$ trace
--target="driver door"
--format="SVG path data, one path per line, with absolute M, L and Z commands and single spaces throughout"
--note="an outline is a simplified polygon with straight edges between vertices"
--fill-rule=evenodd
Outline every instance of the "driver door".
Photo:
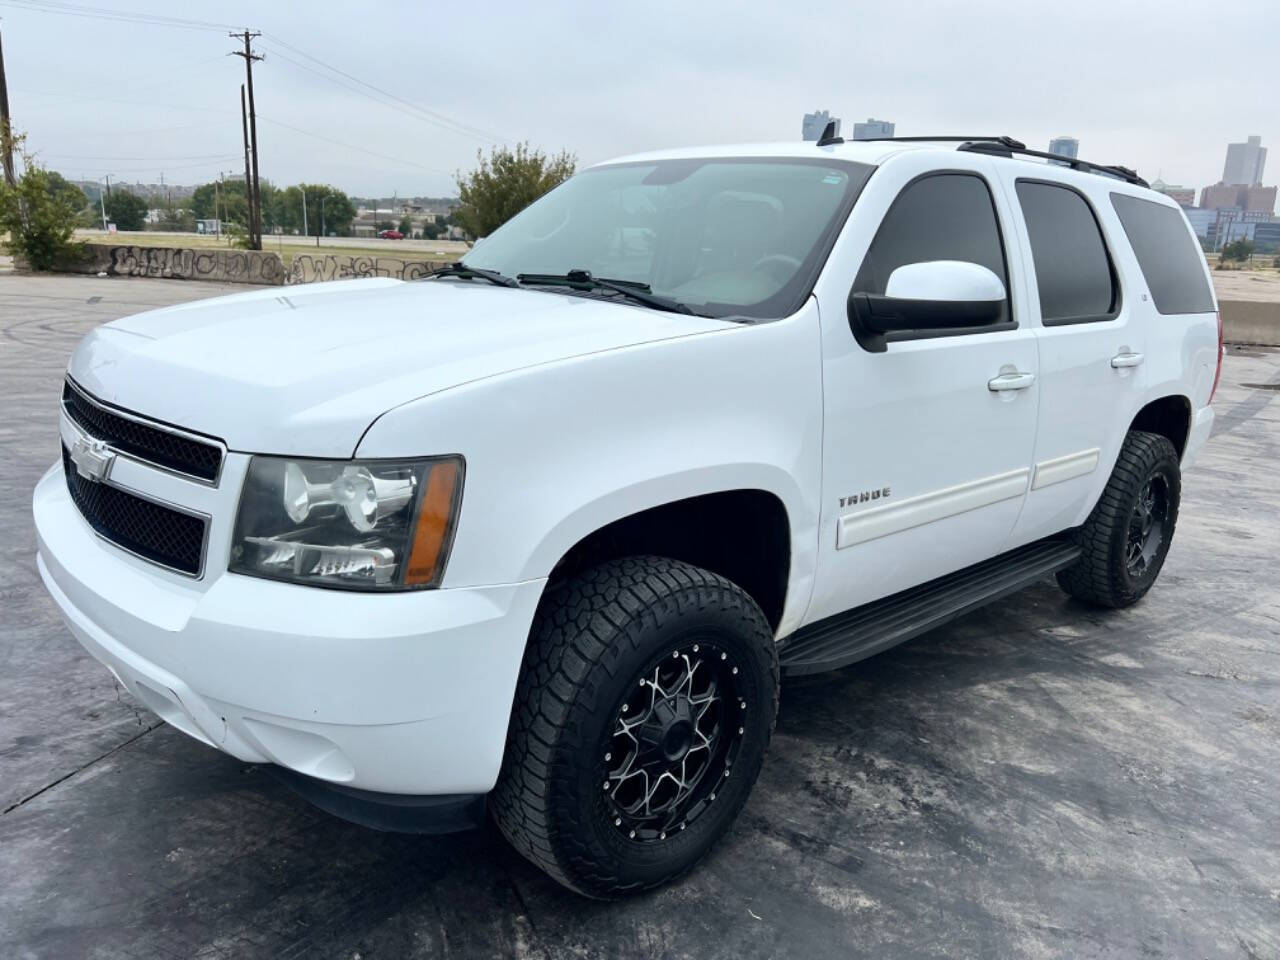
M 1015 235 L 989 158 L 958 152 L 947 170 L 937 171 L 936 157 L 909 153 L 890 160 L 871 178 L 830 258 L 817 289 L 822 323 L 824 386 L 823 492 L 818 565 L 807 621 L 812 622 L 984 560 L 1002 551 L 1025 500 L 1032 462 L 1039 397 L 1037 348 L 1033 331 L 1024 324 L 1021 252 L 1004 239 Z M 877 344 L 855 336 L 847 312 L 850 293 L 884 297 L 890 276 L 897 267 L 940 260 L 976 263 L 997 275 L 1007 293 L 1004 308 L 994 318 L 974 327 L 896 331 Z

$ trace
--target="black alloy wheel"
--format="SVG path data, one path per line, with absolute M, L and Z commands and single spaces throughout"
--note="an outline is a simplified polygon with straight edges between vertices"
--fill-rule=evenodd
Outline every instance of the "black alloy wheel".
M 606 820 L 629 839 L 644 843 L 665 841 L 669 833 L 686 829 L 714 803 L 721 781 L 730 776 L 745 730 L 746 700 L 736 681 L 741 667 L 728 651 L 705 639 L 699 642 L 687 642 L 645 669 L 617 711 L 603 757 Z
M 640 556 L 605 562 L 549 586 L 537 613 L 518 682 L 502 768 L 489 802 L 494 821 L 516 850 L 567 887 L 594 898 L 613 898 L 657 887 L 689 871 L 728 829 L 747 799 L 760 770 L 775 721 L 778 696 L 778 664 L 773 629 L 752 598 L 739 587 L 710 571 L 664 557 Z
M 1070 534 L 1081 549 L 1080 558 L 1071 566 L 1057 573 L 1058 583 L 1070 596 L 1101 607 L 1122 608 L 1137 602 L 1154 584 L 1166 558 L 1174 535 L 1180 498 L 1180 467 L 1178 451 L 1168 436 L 1137 430 L 1127 433 L 1109 479 L 1085 523 Z
M 1131 513 L 1127 534 L 1126 553 L 1126 568 L 1131 578 L 1137 581 L 1143 577 L 1161 551 L 1163 545 L 1169 509 L 1169 496 L 1168 485 L 1163 476 L 1154 475 L 1149 477 L 1139 493 Z

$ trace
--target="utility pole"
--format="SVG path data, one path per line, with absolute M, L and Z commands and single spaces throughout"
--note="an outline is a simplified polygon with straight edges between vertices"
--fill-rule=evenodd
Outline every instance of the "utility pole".
M 12 153 L 12 129 L 10 123 L 10 118 L 7 88 L 3 57 L 2 41 L 0 41 L 0 146 L 2 154 L 4 179 L 7 185 L 11 187 L 16 185 L 16 181 Z
M 247 28 L 242 34 L 230 33 L 231 38 L 242 39 L 244 44 L 244 51 L 233 51 L 233 55 L 242 57 L 245 61 L 248 104 L 248 114 L 252 168 L 252 184 L 246 183 L 246 196 L 249 201 L 250 249 L 261 250 L 261 217 L 258 156 L 252 68 L 253 61 L 262 61 L 264 56 L 253 53 L 251 46 L 252 39 L 261 35 L 257 32 L 250 32 Z
M 303 236 L 308 235 L 307 216 L 306 195 L 305 184 L 300 185 L 300 190 L 302 202 L 302 209 L 304 224 Z
M 248 214 L 250 237 L 250 247 L 254 248 L 253 238 L 255 222 L 253 189 L 251 177 L 250 156 L 250 147 L 245 96 L 245 84 L 240 86 L 240 96 L 242 112 L 242 128 L 244 147 L 244 165 L 246 200 L 248 204 Z M 261 237 L 258 235 L 256 249 L 261 249 Z

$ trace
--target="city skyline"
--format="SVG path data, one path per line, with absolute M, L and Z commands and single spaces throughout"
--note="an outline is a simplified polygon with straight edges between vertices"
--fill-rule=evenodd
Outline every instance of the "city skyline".
M 845 118 L 892 117 L 899 135 L 957 133 L 1007 134 L 1037 145 L 1069 129 L 1086 159 L 1132 166 L 1148 178 L 1200 186 L 1215 182 L 1223 168 L 1223 144 L 1259 134 L 1263 143 L 1280 141 L 1280 120 L 1256 65 L 1280 62 L 1280 30 L 1259 29 L 1249 58 L 1228 58 L 1211 73 L 1195 69 L 1201 41 L 1184 27 L 1200 10 L 1191 0 L 1169 2 L 1159 16 L 1099 0 L 1039 10 L 1032 31 L 1014 0 L 984 0 L 960 10 L 938 0 L 907 11 L 889 7 L 855 10 L 833 2 L 798 8 L 779 19 L 759 5 L 658 3 L 639 21 L 625 11 L 552 1 L 535 15 L 512 0 L 498 0 L 486 21 L 483 52 L 467 40 L 468 25 L 406 1 L 380 4 L 372 28 L 385 24 L 373 56 L 354 41 L 349 7 L 315 0 L 304 18 L 283 7 L 231 0 L 204 15 L 229 22 L 201 30 L 142 25 L 0 5 L 13 120 L 48 165 L 72 177 L 201 182 L 242 166 L 238 88 L 245 75 L 224 25 L 263 30 L 257 47 L 267 60 L 255 66 L 262 174 L 277 182 L 328 181 L 356 195 L 452 193 L 453 173 L 473 167 L 477 149 L 526 140 L 549 151 L 569 149 L 584 165 L 631 153 L 682 145 L 797 139 L 796 117 L 819 105 Z M 837 69 L 833 56 L 814 56 L 813 36 L 830 43 L 850 33 L 860 38 L 858 70 Z M 1280 26 L 1280 13 L 1269 0 L 1243 0 L 1238 16 Z M 102 9 L 174 15 L 170 6 L 144 0 L 105 0 Z M 1064 47 L 1079 59 L 1069 77 L 1041 66 Z M 1001 51 L 999 57 L 974 57 L 963 39 L 978 34 Z M 1146 42 L 1138 47 L 1124 39 L 1141 33 Z

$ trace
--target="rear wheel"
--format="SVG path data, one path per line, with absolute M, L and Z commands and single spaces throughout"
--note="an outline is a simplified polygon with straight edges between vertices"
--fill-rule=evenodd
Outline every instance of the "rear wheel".
M 1061 588 L 1076 598 L 1101 606 L 1116 608 L 1132 605 L 1144 595 L 1155 582 L 1169 550 L 1176 523 L 1180 499 L 1180 472 L 1177 451 L 1167 437 L 1142 431 L 1131 431 L 1126 437 L 1116 465 L 1101 498 L 1076 536 L 1083 553 L 1076 563 L 1056 575 Z
M 670 559 L 639 557 L 604 564 L 552 588 L 539 608 L 517 691 L 501 776 L 491 797 L 494 820 L 516 849 L 565 885 L 591 897 L 610 898 L 658 886 L 689 870 L 727 829 L 741 809 L 758 774 L 774 724 L 778 692 L 778 667 L 771 628 L 755 603 L 740 588 L 710 572 Z

